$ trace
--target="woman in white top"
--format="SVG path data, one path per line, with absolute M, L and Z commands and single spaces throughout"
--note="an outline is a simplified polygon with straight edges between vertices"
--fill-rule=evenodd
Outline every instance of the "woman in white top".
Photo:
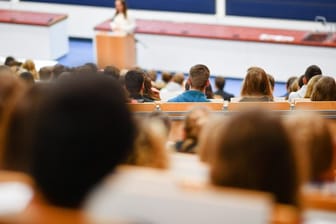
M 111 24 L 111 27 L 112 31 L 117 32 L 125 33 L 128 34 L 133 33 L 136 27 L 135 21 L 127 15 L 127 8 L 126 1 L 124 0 L 116 0 L 115 3 L 115 7 L 116 11 L 114 16 L 113 17 L 110 26 Z

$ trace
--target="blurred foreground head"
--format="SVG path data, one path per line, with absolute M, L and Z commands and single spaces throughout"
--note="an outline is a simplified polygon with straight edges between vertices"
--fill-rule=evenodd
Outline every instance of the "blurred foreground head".
M 278 203 L 292 204 L 297 205 L 297 191 L 298 185 L 296 164 L 290 141 L 282 124 L 280 118 L 274 117 L 265 111 L 257 110 L 252 110 L 239 113 L 228 120 L 224 126 L 217 129 L 217 136 L 215 140 L 213 156 L 210 160 L 211 172 L 211 180 L 215 185 L 248 189 L 253 190 L 269 192 L 273 194 Z
M 105 176 L 111 172 L 119 164 L 125 160 L 132 148 L 134 139 L 134 125 L 129 111 L 125 103 L 124 92 L 116 80 L 100 75 L 83 75 L 79 76 L 71 76 L 57 81 L 50 85 L 39 105 L 33 118 L 31 148 L 32 152 L 32 161 L 31 172 L 42 194 L 49 203 L 57 206 L 73 208 L 79 208 L 88 192 Z

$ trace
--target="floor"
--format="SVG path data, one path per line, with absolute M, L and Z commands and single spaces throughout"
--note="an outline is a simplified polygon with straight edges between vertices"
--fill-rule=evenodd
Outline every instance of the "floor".
M 88 62 L 94 62 L 93 44 L 91 39 L 86 39 L 70 38 L 69 45 L 69 53 L 66 55 L 58 59 L 58 63 L 71 67 L 79 66 Z M 226 77 L 226 85 L 225 90 L 235 95 L 235 96 L 239 96 L 242 83 L 242 79 Z M 274 96 L 278 97 L 284 95 L 286 91 L 285 83 L 281 82 L 276 82 L 274 93 Z M 210 81 L 213 87 L 214 85 L 214 77 L 211 77 Z

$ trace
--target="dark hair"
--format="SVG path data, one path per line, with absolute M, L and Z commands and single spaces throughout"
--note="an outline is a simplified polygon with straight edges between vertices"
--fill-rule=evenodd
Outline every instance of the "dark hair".
M 104 69 L 103 74 L 114 78 L 117 80 L 119 80 L 120 76 L 120 71 L 117 67 L 113 66 L 106 66 Z
M 306 70 L 304 75 L 306 79 L 307 83 L 308 83 L 308 82 L 313 76 L 318 75 L 322 75 L 322 72 L 320 68 L 316 65 L 313 65 L 309 66 Z
M 214 94 L 212 88 L 213 87 L 209 84 L 210 85 L 206 86 L 205 90 L 205 94 L 208 100 L 209 99 L 214 99 Z
M 219 134 L 215 146 L 215 153 L 212 159 L 211 170 L 211 179 L 214 184 L 222 186 L 235 187 L 268 192 L 273 193 L 278 203 L 292 204 L 297 205 L 298 180 L 295 156 L 289 139 L 287 135 L 286 131 L 279 118 L 274 117 L 270 114 L 264 111 L 258 110 L 245 111 L 233 116 L 224 127 L 218 130 Z
M 22 73 L 18 76 L 29 84 L 34 84 L 35 82 L 33 74 L 30 72 L 24 72 Z
M 45 93 L 34 117 L 34 123 L 32 129 L 32 165 L 31 174 L 46 200 L 53 205 L 72 208 L 79 208 L 89 191 L 118 165 L 125 160 L 132 148 L 134 139 L 134 126 L 130 112 L 126 106 L 124 93 L 117 81 L 104 76 L 92 75 L 85 75 L 77 77 L 70 77 L 55 81 Z
M 9 56 L 7 57 L 6 58 L 4 64 L 4 65 L 11 66 L 12 63 L 16 61 L 14 57 L 10 56 Z
M 144 79 L 145 74 L 143 71 L 139 70 L 131 70 L 127 72 L 125 76 L 125 86 L 130 95 L 130 97 L 132 97 L 136 95 L 139 95 L 144 83 Z
M 56 64 L 53 68 L 52 72 L 53 76 L 53 79 L 57 79 L 62 72 L 68 71 L 67 67 L 63 66 L 65 65 L 60 64 Z
M 152 89 L 152 84 L 151 79 L 147 73 L 144 73 L 144 85 L 143 96 L 144 96 L 150 99 L 151 100 L 159 100 L 157 101 L 161 100 L 159 94 L 156 94 Z
M 218 90 L 223 90 L 225 86 L 225 84 L 226 82 L 224 77 L 219 77 L 218 75 L 215 79 L 215 85 Z
M 51 79 L 53 70 L 52 67 L 42 67 L 41 69 L 40 67 L 39 74 L 40 80 L 45 81 L 47 81 Z
M 322 76 L 317 82 L 314 87 L 313 90 L 311 97 L 311 100 L 314 101 L 336 101 L 336 83 L 334 78 L 327 76 Z
M 198 64 L 191 67 L 189 72 L 190 86 L 194 88 L 200 90 L 206 87 L 210 75 L 210 71 L 207 66 L 200 64 Z
M 300 89 L 304 84 L 303 77 L 304 79 L 305 75 L 301 75 L 298 80 L 298 85 Z

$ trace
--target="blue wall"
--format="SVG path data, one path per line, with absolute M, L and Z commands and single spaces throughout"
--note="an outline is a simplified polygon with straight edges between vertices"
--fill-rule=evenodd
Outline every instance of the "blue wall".
M 311 21 L 315 19 L 315 16 L 325 16 L 328 21 L 336 21 L 336 0 L 227 0 L 226 7 L 227 13 L 228 15 L 245 16 L 256 17 L 279 18 L 286 19 L 307 20 Z
M 128 6 L 129 8 L 136 9 L 155 10 L 162 11 L 185 12 L 199 13 L 206 14 L 215 14 L 215 0 L 127 0 Z M 114 0 L 42 0 L 38 1 L 30 0 L 23 0 L 21 1 L 38 2 L 52 3 L 67 4 L 75 4 L 82 5 L 97 6 L 114 7 Z
M 274 18 L 303 20 L 314 20 L 315 16 L 325 16 L 327 20 L 336 22 L 336 0 L 226 0 L 226 11 L 227 15 Z M 215 0 L 127 0 L 129 8 L 136 9 L 181 12 L 187 12 L 207 14 L 215 14 Z M 41 2 L 67 4 L 73 4 L 95 6 L 114 7 L 114 0 L 41 0 L 37 1 L 31 0 L 23 0 L 21 1 Z

